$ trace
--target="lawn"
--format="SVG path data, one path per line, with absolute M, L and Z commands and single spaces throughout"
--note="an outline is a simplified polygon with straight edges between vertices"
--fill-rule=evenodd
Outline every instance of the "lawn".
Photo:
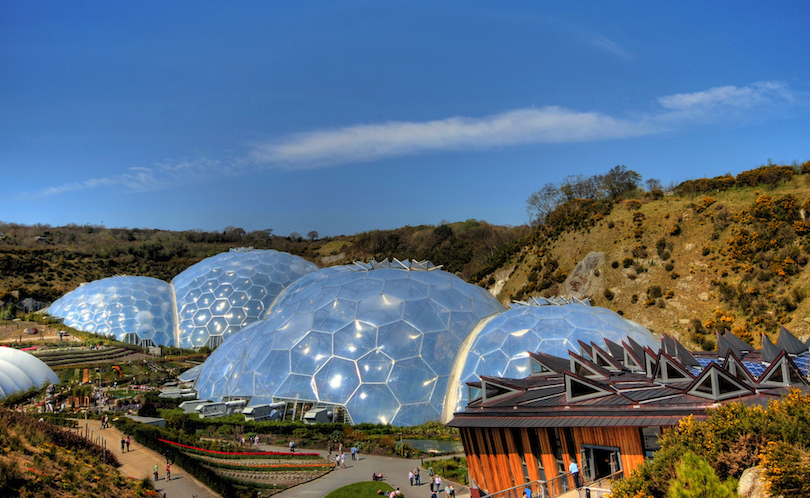
M 381 490 L 386 493 L 390 493 L 393 489 L 391 486 L 383 482 L 373 481 L 369 482 L 360 482 L 349 485 L 329 493 L 325 498 L 370 498 L 380 496 L 376 491 Z

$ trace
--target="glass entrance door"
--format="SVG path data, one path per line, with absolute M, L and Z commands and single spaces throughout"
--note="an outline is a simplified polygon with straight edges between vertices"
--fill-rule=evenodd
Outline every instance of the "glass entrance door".
M 582 470 L 583 474 L 588 480 L 593 481 L 615 473 L 622 469 L 619 448 L 588 445 L 582 445 L 582 460 L 584 468 Z

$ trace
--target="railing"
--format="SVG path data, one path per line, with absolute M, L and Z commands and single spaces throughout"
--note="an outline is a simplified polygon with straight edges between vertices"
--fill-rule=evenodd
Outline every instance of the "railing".
M 529 482 L 521 485 L 508 488 L 487 495 L 488 498 L 523 498 L 525 488 L 530 488 L 532 497 L 543 498 L 553 498 L 565 493 L 571 489 L 572 474 L 568 472 L 559 475 L 549 480 L 538 480 Z M 600 478 L 594 481 L 588 483 L 577 489 L 579 497 L 590 496 L 590 498 L 605 497 L 609 496 L 611 491 L 608 483 L 622 478 L 624 472 L 620 470 L 616 472 Z

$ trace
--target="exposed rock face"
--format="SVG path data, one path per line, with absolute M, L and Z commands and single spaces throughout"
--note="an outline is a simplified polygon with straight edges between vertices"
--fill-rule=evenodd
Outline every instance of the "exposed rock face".
M 760 478 L 763 470 L 758 467 L 752 467 L 745 470 L 740 478 L 737 491 L 741 498 L 769 498 L 771 495 L 765 491 L 765 483 Z
M 582 299 L 588 291 L 596 269 L 604 257 L 604 252 L 590 252 L 584 259 L 578 262 L 572 273 L 568 277 L 565 282 L 565 294 L 574 297 L 578 299 Z

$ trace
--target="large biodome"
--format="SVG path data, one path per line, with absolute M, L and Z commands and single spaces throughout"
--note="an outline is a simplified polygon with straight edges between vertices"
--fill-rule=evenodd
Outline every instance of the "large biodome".
M 34 387 L 38 388 L 47 383 L 59 383 L 58 377 L 44 362 L 26 352 L 7 347 L 0 347 L 0 400 L 11 395 Z
M 171 288 L 169 284 L 161 280 L 149 277 L 133 276 L 116 276 L 95 281 L 82 285 L 54 302 L 48 309 L 49 314 L 63 319 L 63 323 L 78 330 L 113 337 L 117 340 L 134 344 L 157 345 L 174 345 L 175 316 Z
M 190 267 L 174 278 L 171 284 L 150 277 L 116 276 L 84 284 L 56 301 L 46 310 L 49 314 L 62 319 L 64 323 L 79 330 L 112 337 L 124 342 L 146 346 L 159 345 L 198 348 L 205 346 L 215 347 L 226 337 L 264 316 L 280 292 L 304 274 L 317 270 L 318 266 L 297 256 L 273 250 L 256 250 L 243 248 L 229 251 L 206 259 Z
M 252 405 L 283 400 L 296 400 L 344 407 L 351 421 L 413 425 L 440 418 L 450 372 L 460 345 L 481 319 L 505 309 L 488 292 L 428 263 L 394 261 L 327 268 L 304 276 L 279 296 L 267 318 L 247 327 L 224 342 L 206 361 L 195 384 L 199 398 L 216 400 L 246 398 Z
M 246 250 L 242 249 L 222 253 L 206 259 L 188 268 L 172 280 L 176 301 L 178 321 L 178 346 L 185 348 L 216 347 L 226 338 L 246 325 L 256 321 L 267 313 L 272 303 L 285 288 L 302 276 L 318 269 L 317 265 L 297 256 L 272 250 Z
M 466 383 L 480 380 L 481 376 L 516 378 L 525 378 L 531 374 L 528 351 L 539 352 L 566 358 L 569 351 L 580 351 L 579 341 L 604 345 L 604 338 L 619 343 L 629 337 L 643 346 L 657 347 L 660 342 L 646 328 L 635 322 L 626 319 L 610 309 L 593 306 L 587 301 L 557 297 L 553 299 L 534 298 L 526 302 L 514 302 L 510 309 L 480 324 L 467 338 L 462 346 L 454 367 L 444 409 L 443 420 L 447 421 L 467 403 Z

